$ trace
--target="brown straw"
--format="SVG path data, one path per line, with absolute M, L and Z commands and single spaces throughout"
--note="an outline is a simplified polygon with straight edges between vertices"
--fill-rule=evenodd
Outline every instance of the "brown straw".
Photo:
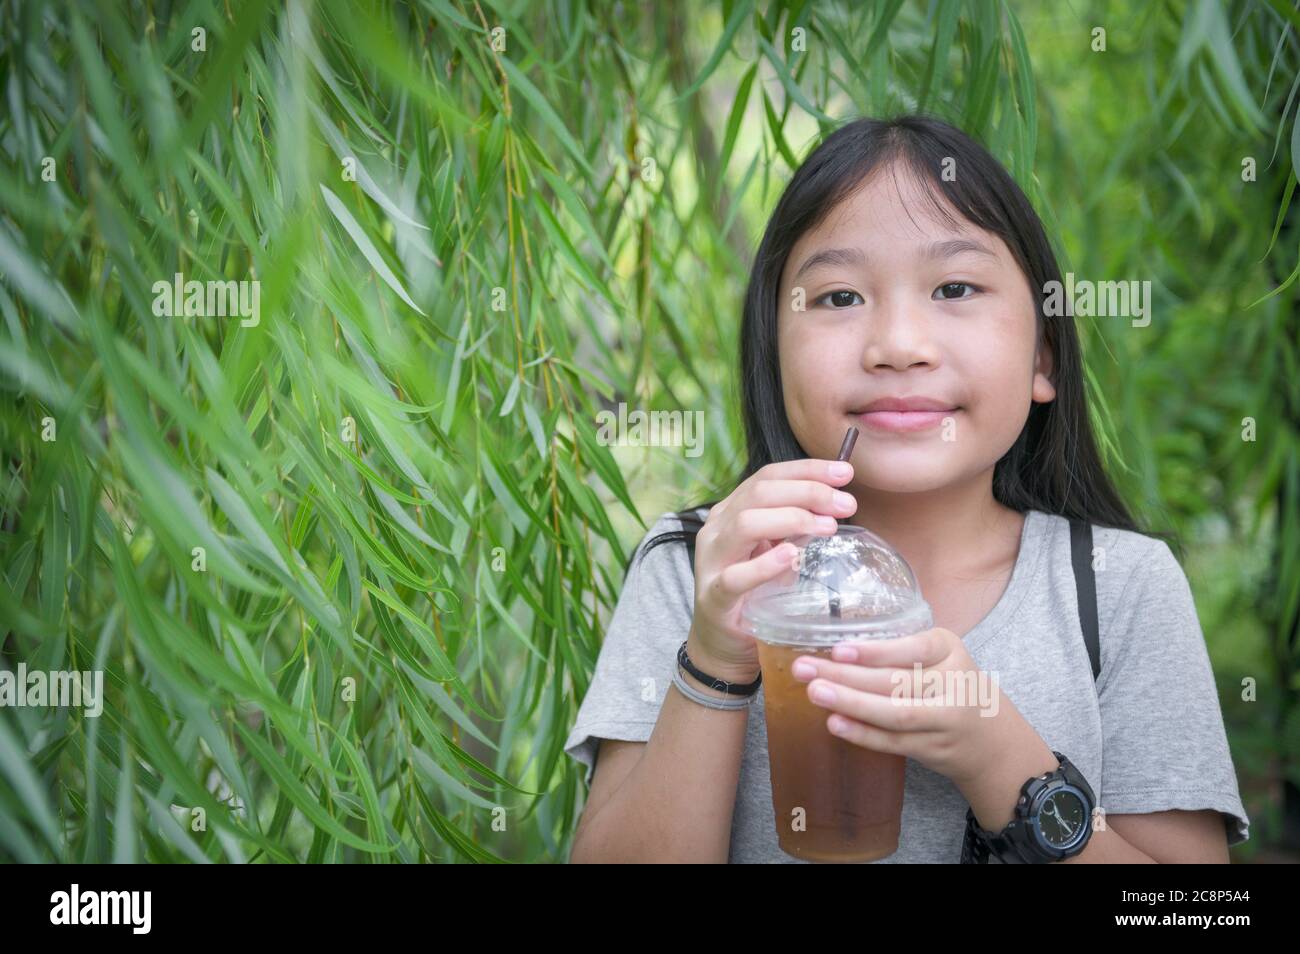
M 845 462 L 849 460 L 859 432 L 857 426 L 850 426 L 847 430 L 837 457 L 837 461 Z M 831 618 L 841 618 L 841 611 L 838 593 L 831 593 L 829 597 L 829 610 Z
M 836 460 L 841 462 L 845 462 L 849 460 L 859 432 L 857 426 L 850 426 L 847 430 L 838 454 Z
M 836 751 L 837 764 L 836 773 L 839 783 L 840 831 L 845 838 L 851 838 L 856 834 L 853 815 L 848 810 L 854 804 L 849 791 L 850 772 L 847 764 L 849 743 L 843 739 L 837 739 L 832 743 Z M 842 462 L 849 460 L 859 432 L 857 426 L 849 426 L 836 459 Z M 831 618 L 841 618 L 841 607 L 838 593 L 830 593 L 828 601 Z

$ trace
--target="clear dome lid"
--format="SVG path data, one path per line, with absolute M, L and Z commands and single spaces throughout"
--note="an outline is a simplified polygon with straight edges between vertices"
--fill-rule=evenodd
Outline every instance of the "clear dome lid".
M 863 527 L 841 524 L 834 536 L 804 535 L 788 539 L 800 549 L 789 570 L 749 591 L 742 613 L 755 636 L 769 643 L 828 644 L 851 638 L 863 639 L 899 636 L 933 627 L 932 616 L 909 564 L 885 540 Z

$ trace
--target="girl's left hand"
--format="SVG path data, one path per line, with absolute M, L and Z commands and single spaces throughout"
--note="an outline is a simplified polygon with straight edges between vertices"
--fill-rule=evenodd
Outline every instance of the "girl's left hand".
M 991 763 L 1017 712 L 1001 692 L 996 676 L 979 670 L 959 637 L 945 628 L 934 628 L 904 637 L 836 644 L 831 659 L 810 655 L 797 657 L 792 672 L 796 679 L 809 682 L 808 694 L 813 703 L 828 710 L 827 728 L 838 736 L 870 750 L 908 756 L 959 784 L 978 777 Z M 819 698 L 820 690 L 833 693 L 833 700 Z

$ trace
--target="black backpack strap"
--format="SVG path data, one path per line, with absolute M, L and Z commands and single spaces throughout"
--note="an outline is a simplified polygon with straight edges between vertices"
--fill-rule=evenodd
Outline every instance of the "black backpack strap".
M 684 541 L 687 551 L 691 574 L 694 575 L 695 552 L 696 537 L 704 522 L 699 514 L 699 509 L 691 512 L 689 518 L 681 520 L 683 531 L 685 535 Z
M 1090 522 L 1070 518 L 1071 554 L 1074 571 L 1080 622 L 1095 681 L 1101 671 L 1095 576 L 1092 565 L 1092 530 Z

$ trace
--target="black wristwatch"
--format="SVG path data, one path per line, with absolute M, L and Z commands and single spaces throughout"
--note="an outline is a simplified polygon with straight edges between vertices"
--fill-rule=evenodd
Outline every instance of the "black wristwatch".
M 1078 769 L 1063 754 L 1053 751 L 1059 762 L 1058 769 L 1028 779 L 1022 787 L 1015 808 L 1015 817 L 1001 832 L 993 833 L 980 828 L 972 810 L 968 806 L 961 864 L 982 863 L 1028 864 L 1057 862 L 1075 856 L 1083 851 L 1092 834 L 1092 815 L 1096 802 L 1094 792 Z

